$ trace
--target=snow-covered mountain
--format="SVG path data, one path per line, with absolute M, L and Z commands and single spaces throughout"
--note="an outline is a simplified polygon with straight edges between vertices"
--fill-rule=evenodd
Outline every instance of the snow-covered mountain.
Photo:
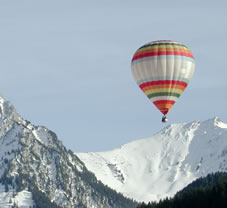
M 219 118 L 215 118 L 201 122 L 197 121 L 192 123 L 174 124 L 170 125 L 155 135 L 149 138 L 138 140 L 122 146 L 120 148 L 105 152 L 75 153 L 85 164 L 87 168 L 95 174 L 97 178 L 105 184 L 122 193 L 126 196 L 134 198 L 135 200 L 148 202 L 148 201 L 161 199 L 167 196 L 172 196 L 194 180 L 202 176 L 206 176 L 208 173 L 220 171 L 227 171 L 227 124 L 224 124 Z
M 45 127 L 39 126 L 35 126 L 20 117 L 11 103 L 0 97 L 0 208 L 10 207 L 31 208 L 29 207 L 58 208 L 62 207 L 67 208 L 121 208 L 136 207 L 135 203 L 112 190 L 98 181 L 93 173 L 89 172 L 85 166 L 73 152 L 66 149 L 63 145 L 57 138 L 56 134 Z
M 0 208 L 15 207 L 27 208 L 35 206 L 53 208 L 63 207 L 68 208 L 74 207 L 81 208 L 133 208 L 137 204 L 101 184 L 103 183 L 130 198 L 140 201 L 150 201 L 173 195 L 192 181 L 211 172 L 227 171 L 227 126 L 218 117 L 205 121 L 170 125 L 152 137 L 135 141 L 111 151 L 95 153 L 75 153 L 66 149 L 58 139 L 55 133 L 42 126 L 35 126 L 20 117 L 11 103 L 0 97 Z

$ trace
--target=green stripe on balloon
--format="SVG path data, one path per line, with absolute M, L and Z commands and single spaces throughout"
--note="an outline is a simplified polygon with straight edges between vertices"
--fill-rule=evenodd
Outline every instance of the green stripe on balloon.
M 165 92 L 161 92 L 157 93 L 154 93 L 147 95 L 149 99 L 154 97 L 163 96 L 171 96 L 178 97 L 179 98 L 181 94 L 177 93 Z

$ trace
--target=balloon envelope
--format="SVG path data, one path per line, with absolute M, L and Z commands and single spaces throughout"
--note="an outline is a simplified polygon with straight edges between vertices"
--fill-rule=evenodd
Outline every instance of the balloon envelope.
M 166 115 L 183 92 L 188 85 L 193 75 L 195 67 L 194 58 L 190 50 L 186 46 L 179 43 L 175 41 L 163 40 L 150 42 L 144 45 L 137 50 L 134 55 L 131 63 L 132 73 L 137 83 L 141 89 L 146 95 L 163 114 Z

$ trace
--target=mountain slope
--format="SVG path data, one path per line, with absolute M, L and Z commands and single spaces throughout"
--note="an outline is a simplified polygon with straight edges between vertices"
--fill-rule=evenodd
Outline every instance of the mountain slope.
M 20 117 L 11 103 L 6 101 L 0 96 L 0 182 L 1 186 L 0 199 L 2 199 L 1 207 L 13 206 L 15 203 L 21 207 L 27 207 L 35 205 L 38 207 L 60 207 L 69 208 L 73 207 L 84 208 L 122 208 L 135 207 L 136 203 L 124 198 L 121 194 L 118 194 L 97 180 L 93 173 L 89 172 L 84 165 L 72 151 L 68 151 L 58 139 L 55 133 L 42 126 L 34 126 L 29 122 L 24 120 Z
M 227 125 L 222 122 L 217 117 L 203 122 L 196 122 L 180 124 L 174 124 L 167 127 L 155 135 L 149 138 L 138 140 L 122 146 L 114 150 L 105 152 L 75 153 L 85 164 L 88 169 L 94 173 L 99 180 L 116 190 L 122 193 L 126 196 L 134 198 L 135 200 L 147 202 L 153 200 L 158 200 L 167 196 L 171 196 L 194 180 L 209 173 L 219 171 L 227 171 Z
M 205 177 L 200 178 L 196 180 L 189 185 L 181 191 L 176 194 L 173 198 L 167 198 L 158 202 L 151 202 L 148 204 L 143 203 L 137 207 L 140 208 L 193 208 L 199 208 L 203 207 L 210 208 L 227 208 L 227 173 L 218 172 L 214 174 L 209 174 Z

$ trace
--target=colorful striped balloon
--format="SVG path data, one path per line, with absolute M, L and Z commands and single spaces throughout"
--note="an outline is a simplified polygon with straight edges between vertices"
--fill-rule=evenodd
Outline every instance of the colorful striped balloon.
M 183 92 L 192 78 L 194 71 L 195 65 L 193 56 L 190 50 L 186 46 L 174 41 L 164 40 L 154 41 L 146 44 L 139 48 L 133 56 L 131 66 L 133 75 L 137 83 L 141 89 L 160 111 L 165 115 L 166 115 Z

